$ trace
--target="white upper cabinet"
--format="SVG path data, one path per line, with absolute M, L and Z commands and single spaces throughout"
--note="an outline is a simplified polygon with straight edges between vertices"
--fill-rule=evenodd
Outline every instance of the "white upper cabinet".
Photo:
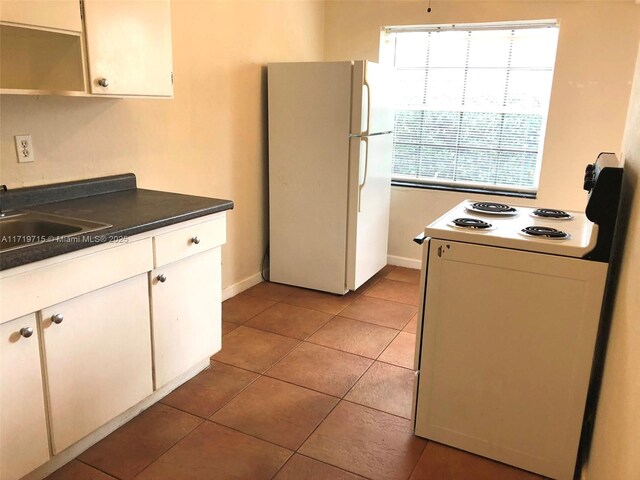
M 84 11 L 89 73 L 89 92 L 95 95 L 171 97 L 173 92 L 170 1 L 166 0 L 143 1 L 129 0 L 116 1 L 110 0 L 84 0 Z
M 72 32 L 82 32 L 82 24 L 79 0 L 2 0 L 0 3 L 0 21 L 7 24 L 20 25 L 18 26 L 48 30 L 50 29 Z
M 86 95 L 85 80 L 85 68 L 83 58 L 81 8 L 78 0 L 0 0 L 0 93 L 41 95 L 46 94 L 69 95 Z

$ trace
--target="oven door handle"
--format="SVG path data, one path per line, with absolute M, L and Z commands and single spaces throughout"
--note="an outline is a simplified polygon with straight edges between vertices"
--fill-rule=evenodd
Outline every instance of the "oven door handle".
M 421 233 L 413 239 L 414 242 L 420 245 L 422 245 L 426 239 L 427 238 L 424 233 Z

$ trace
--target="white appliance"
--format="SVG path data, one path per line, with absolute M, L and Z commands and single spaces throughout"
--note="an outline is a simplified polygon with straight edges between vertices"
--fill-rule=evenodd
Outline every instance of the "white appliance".
M 601 154 L 596 164 L 588 166 L 584 186 L 590 193 L 586 213 L 532 208 L 469 200 L 462 203 L 428 226 L 416 240 L 423 243 L 422 295 L 416 352 L 417 380 L 414 418 L 416 435 L 471 452 L 555 479 L 573 480 L 600 317 L 604 288 L 620 193 L 622 170 L 613 154 Z
M 367 61 L 277 63 L 268 65 L 270 281 L 340 294 L 357 288 L 386 265 L 391 177 L 393 112 L 390 106 L 388 82 L 389 73 L 377 64 Z

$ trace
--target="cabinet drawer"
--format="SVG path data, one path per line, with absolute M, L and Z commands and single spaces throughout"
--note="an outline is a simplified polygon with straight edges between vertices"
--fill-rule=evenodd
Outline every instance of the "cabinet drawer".
M 67 261 L 61 256 L 58 262 L 15 275 L 3 278 L 0 282 L 0 289 L 3 298 L 12 300 L 0 303 L 0 322 L 6 321 L 103 287 L 148 271 L 152 270 L 152 256 L 151 239 L 145 239 L 122 245 L 116 245 L 112 248 L 95 251 L 90 248 L 86 250 L 87 254 Z
M 158 267 L 193 255 L 210 249 L 223 244 L 226 242 L 226 232 L 225 217 L 223 213 L 221 216 L 204 222 L 195 224 L 173 231 L 155 236 L 154 239 L 154 267 Z

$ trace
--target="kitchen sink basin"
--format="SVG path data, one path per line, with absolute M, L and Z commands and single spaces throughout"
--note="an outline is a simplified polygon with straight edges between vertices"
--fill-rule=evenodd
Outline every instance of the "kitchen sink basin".
M 43 213 L 25 211 L 6 214 L 0 218 L 0 251 L 6 251 L 48 241 L 74 241 L 78 235 L 85 234 L 112 226 L 108 224 Z

